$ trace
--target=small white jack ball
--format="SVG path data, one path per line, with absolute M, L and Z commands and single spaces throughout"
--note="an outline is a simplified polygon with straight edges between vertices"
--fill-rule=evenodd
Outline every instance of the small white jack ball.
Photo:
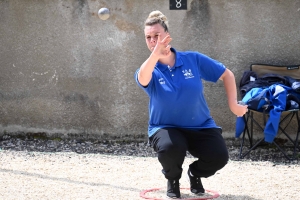
M 110 14 L 110 13 L 109 9 L 105 8 L 100 8 L 102 9 L 99 9 L 98 13 L 98 17 L 102 20 L 107 20 L 109 18 Z

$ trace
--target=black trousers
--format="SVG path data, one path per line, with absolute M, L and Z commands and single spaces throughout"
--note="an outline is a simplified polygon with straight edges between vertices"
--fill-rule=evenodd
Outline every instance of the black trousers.
M 199 159 L 189 165 L 189 169 L 194 176 L 203 177 L 208 177 L 213 175 L 227 164 L 229 158 L 227 148 L 224 140 L 222 136 L 222 129 L 218 128 L 212 128 L 199 130 L 195 130 L 176 128 L 165 128 L 160 130 L 148 139 L 150 144 L 158 154 L 158 159 L 162 166 L 163 167 L 162 172 L 165 176 L 166 179 L 173 180 L 180 180 L 182 173 L 182 165 L 187 151 L 189 151 L 191 155 Z

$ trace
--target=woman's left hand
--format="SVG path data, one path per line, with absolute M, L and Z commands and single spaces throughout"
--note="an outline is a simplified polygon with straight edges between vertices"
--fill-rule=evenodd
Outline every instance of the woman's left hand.
M 244 114 L 248 112 L 248 105 L 244 105 L 240 104 L 237 102 L 235 104 L 230 106 L 231 111 L 238 117 L 242 117 Z

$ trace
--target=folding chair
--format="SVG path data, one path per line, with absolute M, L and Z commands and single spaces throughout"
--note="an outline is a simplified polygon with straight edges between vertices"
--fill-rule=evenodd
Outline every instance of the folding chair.
M 274 139 L 270 144 L 275 145 L 285 157 L 286 159 L 291 160 L 296 159 L 297 153 L 300 149 L 299 142 L 300 128 L 299 111 L 299 107 L 296 109 L 285 110 L 281 112 L 280 119 L 278 126 L 278 131 Z M 241 141 L 239 158 L 241 159 L 247 156 L 250 152 L 254 150 L 259 146 L 265 143 L 265 137 L 264 132 L 266 124 L 270 117 L 270 114 L 266 108 L 262 108 L 261 110 L 257 110 L 249 108 L 247 113 L 243 117 L 245 125 L 244 129 L 242 133 Z M 288 66 L 279 66 L 260 64 L 252 64 L 250 67 L 250 71 L 255 72 L 257 80 L 267 74 L 276 74 L 284 77 L 288 76 L 298 81 L 300 80 L 300 65 Z M 287 151 L 285 149 L 286 145 L 276 141 L 281 138 L 282 135 L 285 136 L 287 142 L 285 143 L 290 143 L 292 145 L 293 151 L 292 155 L 288 155 Z M 254 131 L 262 132 L 262 134 L 255 134 L 259 136 L 259 138 L 254 139 L 254 135 Z M 249 145 L 248 149 L 246 149 L 246 141 L 248 137 L 247 145 L 248 143 Z M 296 124 L 295 127 L 291 125 Z

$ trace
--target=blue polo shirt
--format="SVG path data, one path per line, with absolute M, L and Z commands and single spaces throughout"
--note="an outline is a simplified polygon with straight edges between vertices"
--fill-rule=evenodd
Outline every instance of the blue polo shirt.
M 184 52 L 177 51 L 173 48 L 170 49 L 176 54 L 174 66 L 172 68 L 159 62 L 158 61 L 152 74 L 152 78 L 148 85 L 144 87 L 138 82 L 138 76 L 139 68 L 135 74 L 135 78 L 138 85 L 146 92 L 149 97 L 149 117 L 148 136 L 150 137 L 161 128 L 170 127 L 174 127 L 192 129 L 217 128 L 216 124 L 211 115 L 204 96 L 202 79 L 206 81 L 217 82 L 220 77 L 225 71 L 225 66 L 221 63 L 212 59 L 207 56 L 197 52 L 188 51 Z

